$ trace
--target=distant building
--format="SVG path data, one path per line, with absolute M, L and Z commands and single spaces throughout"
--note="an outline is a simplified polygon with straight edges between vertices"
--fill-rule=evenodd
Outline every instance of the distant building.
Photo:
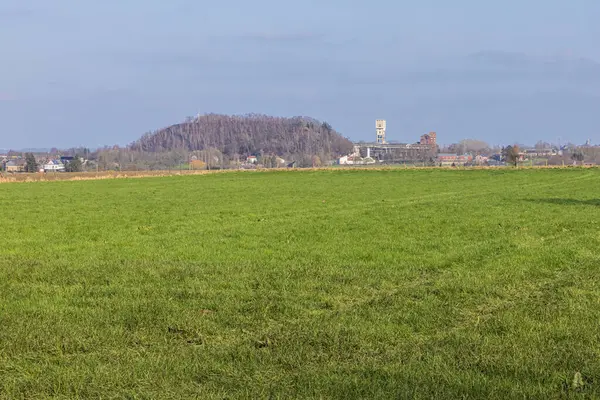
M 437 136 L 436 132 L 430 132 L 429 134 L 425 134 L 421 136 L 420 140 L 420 144 L 423 145 L 427 145 L 436 146 L 437 144 Z
M 57 160 L 51 160 L 42 165 L 42 169 L 46 172 L 63 172 L 65 171 L 65 167 L 63 163 L 61 161 Z
M 363 158 L 358 155 L 349 155 L 339 158 L 338 163 L 341 165 L 348 165 L 363 164 Z
M 6 172 L 23 172 L 25 169 L 25 163 L 21 160 L 11 160 L 6 162 L 5 167 Z
M 557 154 L 557 150 L 555 149 L 528 149 L 524 151 L 524 156 L 531 158 L 533 157 L 542 158 L 547 158 Z
M 473 157 L 470 155 L 458 155 L 451 153 L 439 153 L 437 157 L 437 162 L 444 166 L 448 166 L 453 164 L 458 166 L 459 165 L 463 165 L 469 163 L 473 161 Z
M 489 159 L 487 156 L 480 155 L 476 155 L 474 160 L 475 164 L 480 165 L 482 165 L 488 163 Z
M 251 156 L 247 157 L 247 163 L 252 164 L 256 164 L 258 161 L 257 157 L 255 156 Z
M 418 162 L 420 163 L 433 161 L 437 153 L 437 142 L 436 133 L 434 132 L 421 136 L 420 141 L 412 144 L 400 143 L 394 141 L 388 142 L 386 139 L 386 120 L 380 119 L 376 121 L 376 138 L 375 142 L 364 142 L 354 143 L 354 148 L 353 153 L 348 155 L 348 159 L 343 157 L 337 161 L 341 164 L 386 163 L 411 163 Z M 368 160 L 365 163 L 364 159 Z
M 381 144 L 386 144 L 386 138 L 385 140 L 386 132 L 386 121 L 384 120 L 376 120 L 376 143 Z

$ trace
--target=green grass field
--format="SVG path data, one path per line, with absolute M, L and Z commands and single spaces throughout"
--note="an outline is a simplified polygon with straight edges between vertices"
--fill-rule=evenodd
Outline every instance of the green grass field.
M 508 170 L 431 170 L 274 172 L 70 182 L 0 184 L 0 399 L 84 398 L 181 399 L 293 398 L 314 399 L 600 398 L 600 169 Z

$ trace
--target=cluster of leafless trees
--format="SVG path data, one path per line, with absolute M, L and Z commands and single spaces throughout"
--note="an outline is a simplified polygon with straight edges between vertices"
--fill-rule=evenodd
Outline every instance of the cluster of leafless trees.
M 92 159 L 89 163 L 90 169 L 107 170 L 114 170 L 112 169 L 133 171 L 140 170 L 164 170 L 181 168 L 187 163 L 189 158 L 187 152 L 183 151 L 145 152 L 132 150 L 127 148 L 112 147 L 101 149 L 93 154 Z
M 208 114 L 189 119 L 185 122 L 154 132 L 146 134 L 127 148 L 132 152 L 159 153 L 177 151 L 195 152 L 200 151 L 215 151 L 219 153 L 224 161 L 243 159 L 248 156 L 279 156 L 287 160 L 311 163 L 314 155 L 324 162 L 349 153 L 352 149 L 352 142 L 335 131 L 329 124 L 305 117 L 284 118 L 253 114 L 238 116 Z

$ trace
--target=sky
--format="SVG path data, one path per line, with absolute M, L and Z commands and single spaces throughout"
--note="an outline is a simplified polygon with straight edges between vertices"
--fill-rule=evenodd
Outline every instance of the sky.
M 415 142 L 423 132 L 436 131 L 440 142 L 451 143 L 471 137 L 495 144 L 549 142 L 600 143 L 600 23 L 600 2 L 596 0 L 507 0 L 492 2 L 477 0 L 372 0 L 368 1 L 326 0 L 283 1 L 279 0 L 231 0 L 209 1 L 183 0 L 0 0 L 0 149 L 85 146 L 126 145 L 147 132 L 183 121 L 188 116 L 207 113 L 241 114 L 256 113 L 280 116 L 308 116 L 326 121 L 351 140 L 374 140 L 376 119 L 387 119 L 389 141 Z

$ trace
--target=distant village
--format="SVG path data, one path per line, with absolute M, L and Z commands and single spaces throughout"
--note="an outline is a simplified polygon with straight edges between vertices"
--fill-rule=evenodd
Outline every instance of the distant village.
M 437 132 L 430 132 L 421 136 L 418 142 L 412 143 L 399 143 L 386 140 L 386 130 L 387 124 L 385 120 L 376 120 L 375 142 L 355 142 L 353 152 L 338 159 L 338 165 L 365 165 L 386 163 L 391 164 L 412 164 L 430 166 L 507 166 L 506 147 L 491 147 L 486 143 L 476 140 L 466 140 L 447 146 L 439 146 Z M 535 146 L 515 145 L 509 146 L 516 149 L 516 162 L 527 165 L 600 165 L 600 145 L 592 145 L 589 139 L 584 145 L 554 145 L 542 142 L 538 142 Z
M 359 166 L 364 165 L 393 164 L 448 167 L 481 166 L 502 167 L 508 165 L 506 150 L 510 147 L 514 154 L 510 163 L 535 166 L 552 165 L 600 165 L 600 145 L 593 145 L 589 139 L 584 145 L 556 145 L 538 141 L 534 146 L 516 145 L 504 147 L 498 146 L 491 146 L 479 140 L 469 139 L 447 146 L 439 144 L 437 132 L 431 132 L 421 135 L 418 141 L 411 143 L 401 143 L 387 140 L 387 121 L 379 119 L 375 124 L 375 142 L 355 142 L 351 153 L 330 161 L 326 165 Z M 107 170 L 139 170 L 139 166 L 125 165 L 116 162 L 102 163 L 101 157 L 87 149 L 74 149 L 63 151 L 54 148 L 48 152 L 24 152 L 12 151 L 0 153 L 0 173 L 21 173 L 28 172 L 53 173 Z M 285 168 L 321 166 L 320 162 L 306 163 L 299 165 L 296 161 L 286 160 L 276 155 L 263 156 L 249 155 L 229 164 L 227 168 L 249 169 L 262 168 Z M 210 149 L 187 154 L 184 161 L 165 162 L 147 169 L 175 168 L 198 169 L 224 168 L 219 164 L 219 156 Z
M 75 156 L 62 156 L 58 155 L 52 156 L 46 156 L 38 154 L 34 155 L 35 161 L 36 171 L 27 171 L 27 162 L 25 153 L 11 152 L 4 154 L 0 154 L 0 171 L 11 173 L 32 172 L 39 172 L 43 173 L 50 172 L 66 172 L 70 164 L 72 165 L 75 158 Z M 87 162 L 84 158 L 78 157 L 77 159 L 82 171 L 85 167 Z

